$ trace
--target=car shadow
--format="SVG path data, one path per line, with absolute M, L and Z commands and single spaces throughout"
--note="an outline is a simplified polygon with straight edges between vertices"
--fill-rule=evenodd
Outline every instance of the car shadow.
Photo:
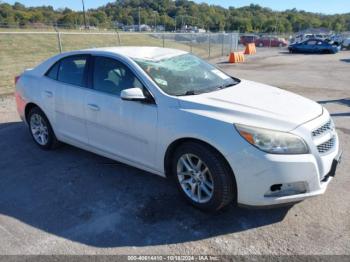
M 350 112 L 348 113 L 335 113 L 329 114 L 333 117 L 341 117 L 350 116 Z
M 289 207 L 266 210 L 249 210 L 232 206 L 218 213 L 204 213 L 193 208 L 182 199 L 171 181 L 97 155 L 66 145 L 52 151 L 43 151 L 35 145 L 22 122 L 0 124 L 0 149 L 0 214 L 14 218 L 31 226 L 57 236 L 88 245 L 99 247 L 138 246 L 159 245 L 199 240 L 221 235 L 239 232 L 276 223 L 284 219 L 289 209 Z
M 323 104 L 334 103 L 350 107 L 350 98 L 342 98 L 344 99 L 339 99 L 327 100 L 323 100 L 317 101 L 318 103 Z
M 350 98 L 342 98 L 344 99 L 339 99 L 327 100 L 317 101 L 318 103 L 323 104 L 334 103 L 345 106 L 350 107 Z M 344 113 L 332 113 L 331 116 L 335 117 L 339 117 L 350 116 L 350 112 L 346 112 Z
M 315 56 L 319 55 L 317 56 L 324 55 L 332 55 L 332 53 L 321 53 L 317 52 L 313 53 L 294 52 L 292 53 L 288 51 L 280 51 L 279 53 L 281 54 L 295 56 L 299 55 L 300 56 Z
M 288 51 L 279 51 L 280 54 L 289 54 L 287 55 L 291 54 L 293 54 Z
M 340 61 L 348 63 L 350 63 L 350 59 L 340 59 Z

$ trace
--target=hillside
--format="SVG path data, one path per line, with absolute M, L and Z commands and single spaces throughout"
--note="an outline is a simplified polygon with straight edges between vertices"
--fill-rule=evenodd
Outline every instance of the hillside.
M 156 24 L 165 26 L 166 30 L 173 31 L 175 27 L 179 28 L 183 25 L 190 25 L 215 31 L 266 32 L 293 32 L 312 27 L 322 27 L 337 31 L 350 31 L 350 13 L 339 15 L 326 15 L 301 11 L 295 9 L 279 12 L 253 4 L 249 6 L 238 8 L 231 7 L 227 9 L 219 6 L 209 5 L 204 3 L 198 4 L 192 1 L 184 0 L 117 0 L 99 8 L 87 10 L 87 24 L 91 26 L 96 26 L 102 28 L 107 28 L 114 27 L 121 24 L 126 25 L 138 24 L 140 15 L 140 23 L 152 25 Z M 84 24 L 83 16 L 82 12 L 77 12 L 67 8 L 56 10 L 50 6 L 34 7 L 27 7 L 19 3 L 11 5 L 0 1 L 0 27 L 19 26 L 40 26 L 40 24 L 56 24 L 63 27 L 74 28 Z

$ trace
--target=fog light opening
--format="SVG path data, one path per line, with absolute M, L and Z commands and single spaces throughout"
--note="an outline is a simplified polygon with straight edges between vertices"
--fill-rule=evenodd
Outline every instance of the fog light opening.
M 307 193 L 307 184 L 304 182 L 293 182 L 295 183 L 275 184 L 270 186 L 269 190 L 265 193 L 264 197 L 279 197 L 295 195 Z
M 282 184 L 275 184 L 271 186 L 270 189 L 272 192 L 279 191 L 281 190 Z

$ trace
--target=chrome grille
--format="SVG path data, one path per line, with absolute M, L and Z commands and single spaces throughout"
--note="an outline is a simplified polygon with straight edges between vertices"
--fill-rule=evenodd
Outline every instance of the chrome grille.
M 312 132 L 312 136 L 315 137 L 316 137 L 323 134 L 324 133 L 328 131 L 331 131 L 334 127 L 334 126 L 331 119 L 330 120 L 325 123 L 325 124 L 318 128 L 313 131 Z
M 325 142 L 319 145 L 317 145 L 318 152 L 321 153 L 325 153 L 332 149 L 334 147 L 335 143 L 335 136 L 332 137 L 332 138 Z

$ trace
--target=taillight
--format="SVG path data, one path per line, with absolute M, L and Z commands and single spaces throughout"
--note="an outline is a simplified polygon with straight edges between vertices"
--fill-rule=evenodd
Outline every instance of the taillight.
M 20 75 L 16 76 L 15 76 L 14 80 L 15 82 L 15 86 L 20 78 Z

